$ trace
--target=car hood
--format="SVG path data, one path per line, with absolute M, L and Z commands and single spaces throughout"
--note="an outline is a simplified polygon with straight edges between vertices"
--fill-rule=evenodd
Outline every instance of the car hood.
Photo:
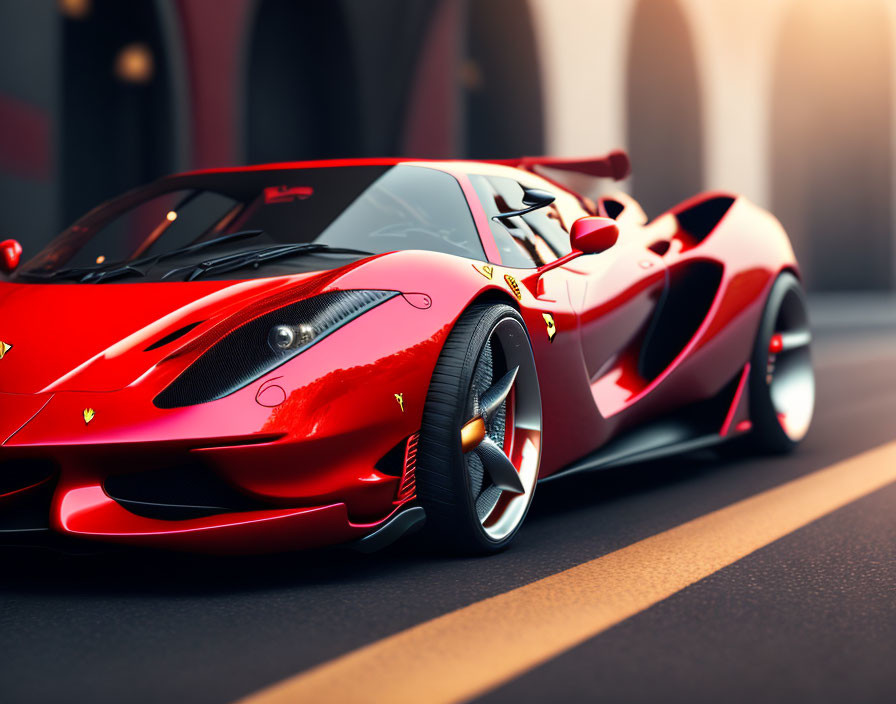
M 328 272 L 242 281 L 179 282 L 118 284 L 0 284 L 0 347 L 4 352 L 0 363 L 0 392 L 19 394 L 49 393 L 59 391 L 114 391 L 128 386 L 170 353 L 176 343 L 160 344 L 168 337 L 194 324 L 197 333 L 238 311 L 250 302 L 291 290 L 298 296 L 310 294 L 333 280 L 337 272 Z M 190 339 L 189 332 L 180 339 Z

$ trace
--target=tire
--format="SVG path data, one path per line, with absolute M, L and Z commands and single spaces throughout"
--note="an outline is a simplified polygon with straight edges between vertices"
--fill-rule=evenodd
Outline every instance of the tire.
M 426 530 L 430 538 L 456 554 L 489 554 L 507 548 L 523 523 L 534 495 L 541 455 L 541 401 L 531 343 L 521 316 L 511 307 L 503 304 L 476 304 L 464 312 L 449 335 L 434 370 L 424 408 L 417 459 L 417 496 L 427 515 Z
M 815 383 L 810 351 L 811 338 L 805 294 L 799 281 L 792 273 L 784 272 L 776 279 L 769 294 L 752 353 L 749 386 L 752 431 L 748 438 L 751 446 L 760 452 L 777 454 L 792 451 L 804 438 L 810 426 L 814 407 Z

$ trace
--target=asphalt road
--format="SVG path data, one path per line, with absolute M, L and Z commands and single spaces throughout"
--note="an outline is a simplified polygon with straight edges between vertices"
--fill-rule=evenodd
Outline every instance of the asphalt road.
M 720 458 L 710 452 L 541 485 L 523 531 L 509 552 L 487 559 L 453 559 L 431 555 L 412 541 L 371 556 L 333 551 L 259 559 L 212 559 L 127 553 L 84 558 L 20 551 L 0 553 L 0 702 L 231 702 L 302 671 L 427 620 L 605 555 L 705 514 L 896 439 L 896 328 L 887 321 L 867 328 L 850 319 L 816 333 L 815 354 L 819 386 L 815 423 L 801 450 L 792 456 L 772 458 Z M 482 696 L 488 702 L 571 700 L 622 702 L 896 702 L 896 484 L 891 484 L 782 538 Z

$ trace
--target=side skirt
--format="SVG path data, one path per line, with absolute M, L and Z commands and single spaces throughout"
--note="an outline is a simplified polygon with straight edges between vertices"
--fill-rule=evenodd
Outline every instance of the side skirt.
M 695 437 L 686 437 L 679 428 L 657 424 L 646 427 L 642 432 L 634 432 L 610 443 L 606 446 L 541 481 L 545 483 L 561 477 L 579 473 L 612 468 L 684 453 L 717 445 L 729 439 L 716 432 Z M 677 434 L 680 439 L 672 439 Z
M 651 460 L 706 448 L 725 442 L 735 436 L 727 433 L 727 426 L 733 408 L 740 401 L 741 381 L 745 372 L 741 371 L 716 397 L 679 410 L 674 413 L 632 430 L 610 441 L 590 454 L 572 463 L 554 474 L 541 480 L 542 483 L 577 473 L 611 468 Z

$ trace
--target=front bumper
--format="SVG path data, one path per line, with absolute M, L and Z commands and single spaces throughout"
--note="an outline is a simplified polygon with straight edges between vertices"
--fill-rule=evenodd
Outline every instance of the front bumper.
M 409 305 L 399 297 L 356 319 L 281 367 L 220 400 L 171 410 L 156 407 L 152 400 L 192 359 L 175 351 L 121 390 L 79 392 L 77 374 L 54 394 L 0 394 L 0 487 L 6 478 L 13 491 L 0 494 L 0 532 L 8 516 L 21 513 L 15 505 L 34 504 L 40 529 L 72 538 L 204 552 L 269 552 L 344 543 L 376 532 L 415 500 L 402 451 L 419 430 L 431 372 L 440 351 L 445 325 L 429 313 Z M 193 502 L 117 495 L 109 485 L 111 478 L 168 471 L 178 475 L 181 465 L 202 466 L 220 484 L 242 497 L 242 501 L 199 503 L 215 510 L 171 517 L 147 510 L 146 504 L 189 504 Z M 42 488 L 15 482 L 15 467 L 23 461 L 53 465 Z M 384 323 L 396 322 L 389 335 L 383 335 Z
M 391 452 L 393 462 L 387 469 L 381 460 L 396 438 L 387 438 L 374 423 L 302 438 L 283 432 L 256 432 L 241 436 L 166 439 L 169 433 L 149 434 L 160 429 L 153 423 L 135 424 L 131 434 L 109 423 L 110 410 L 87 426 L 78 409 L 90 407 L 110 409 L 110 395 L 70 394 L 42 397 L 0 395 L 0 408 L 17 409 L 3 414 L 5 438 L 0 445 L 0 544 L 58 544 L 62 536 L 76 548 L 79 540 L 218 554 L 270 553 L 360 541 L 388 525 L 414 502 L 413 477 L 401 453 Z M 223 410 L 210 404 L 204 409 L 217 416 Z
M 365 536 L 388 519 L 369 525 L 351 523 L 345 504 L 293 509 L 275 509 L 230 513 L 176 521 L 167 521 L 135 515 L 111 498 L 97 485 L 64 490 L 54 501 L 52 512 L 56 530 L 68 535 L 147 547 L 215 553 L 234 554 L 285 551 L 345 542 Z
M 36 464 L 0 461 L 0 470 L 7 472 L 5 491 L 0 497 L 0 545 L 38 544 L 64 547 L 66 537 L 74 550 L 79 539 L 163 549 L 218 554 L 244 554 L 278 552 L 318 547 L 360 540 L 378 531 L 411 505 L 412 495 L 404 501 L 390 501 L 384 517 L 364 522 L 352 519 L 344 501 L 324 505 L 279 507 L 256 502 L 254 506 L 245 510 L 229 510 L 225 507 L 188 506 L 125 501 L 110 494 L 103 479 L 93 470 L 81 471 L 70 465 L 64 469 L 43 460 Z M 27 465 L 29 473 L 22 486 L 15 487 L 9 475 Z M 158 518 L 172 508 L 194 512 L 196 517 Z M 35 467 L 46 467 L 45 477 L 35 476 Z

